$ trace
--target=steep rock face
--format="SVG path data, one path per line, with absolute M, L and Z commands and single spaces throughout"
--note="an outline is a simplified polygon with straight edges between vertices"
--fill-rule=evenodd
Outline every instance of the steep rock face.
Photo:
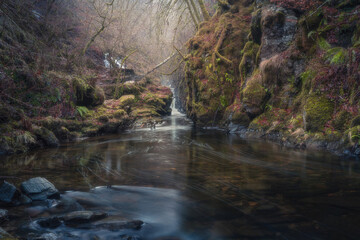
M 360 6 L 354 3 L 345 4 L 341 1 L 334 1 L 312 6 L 302 6 L 300 2 L 294 5 L 287 4 L 288 1 L 252 1 L 249 6 L 249 1 L 231 1 L 230 9 L 239 9 L 239 11 L 224 10 L 222 14 L 214 16 L 211 20 L 202 24 L 197 34 L 188 44 L 189 52 L 185 78 L 182 82 L 182 98 L 188 115 L 200 126 L 215 125 L 231 129 L 243 129 L 247 127 L 252 131 L 261 132 L 260 136 L 282 136 L 282 140 L 298 146 L 322 146 L 341 149 L 351 148 L 355 153 L 359 144 L 358 124 L 352 124 L 360 113 L 360 75 L 359 71 L 360 55 L 359 23 L 360 17 L 358 13 Z
M 261 11 L 261 19 L 260 23 L 262 32 L 261 42 L 262 44 L 260 52 L 260 59 L 263 60 L 267 59 L 287 49 L 289 45 L 293 40 L 296 32 L 297 26 L 297 18 L 292 10 L 287 10 L 283 8 L 272 5 L 268 5 L 263 7 Z

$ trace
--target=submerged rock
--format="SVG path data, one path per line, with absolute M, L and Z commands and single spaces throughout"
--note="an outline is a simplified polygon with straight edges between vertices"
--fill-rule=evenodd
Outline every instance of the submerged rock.
M 30 239 L 39 240 L 57 240 L 62 239 L 59 236 L 53 233 L 45 233 L 37 237 L 33 238 Z
M 58 218 L 60 217 L 50 217 L 52 218 L 47 218 L 38 220 L 37 222 L 41 227 L 45 228 L 49 228 L 53 229 L 59 227 L 62 223 L 60 219 Z
M 8 212 L 7 210 L 1 209 L 0 210 L 0 223 L 1 223 L 7 220 Z
M 123 229 L 130 229 L 137 230 L 141 229 L 141 228 L 144 223 L 143 221 L 139 220 L 133 220 L 135 221 L 123 222 L 114 222 L 97 224 L 96 227 L 97 228 L 107 229 L 111 231 L 115 231 Z
M 16 239 L 14 238 L 8 233 L 3 229 L 0 227 L 0 239 L 5 239 L 7 240 Z
M 58 191 L 53 184 L 48 181 L 47 179 L 40 177 L 36 177 L 22 183 L 21 186 L 21 190 L 33 200 L 45 200 L 48 198 L 52 198 L 57 199 L 61 196 L 60 195 Z
M 10 204 L 13 203 L 20 194 L 16 187 L 12 184 L 11 184 L 6 181 L 4 181 L 0 187 L 0 203 Z
M 106 218 L 108 215 L 105 213 L 100 212 L 84 211 L 76 211 L 67 214 L 62 217 L 62 219 L 66 225 L 71 226 L 76 226 L 76 225 L 88 223 Z

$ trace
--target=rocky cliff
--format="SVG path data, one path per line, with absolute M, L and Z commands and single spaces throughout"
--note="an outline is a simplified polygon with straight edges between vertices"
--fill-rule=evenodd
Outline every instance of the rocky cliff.
M 186 57 L 185 77 L 181 84 L 183 100 L 188 116 L 194 120 L 198 126 L 218 126 L 250 136 L 272 138 L 285 144 L 301 147 L 320 147 L 342 152 L 346 149 L 356 154 L 360 154 L 359 144 L 360 138 L 360 24 L 360 7 L 358 1 L 304 1 L 276 0 L 266 1 L 234 0 L 222 6 L 211 20 L 201 24 L 197 33 L 188 43 L 189 53 Z

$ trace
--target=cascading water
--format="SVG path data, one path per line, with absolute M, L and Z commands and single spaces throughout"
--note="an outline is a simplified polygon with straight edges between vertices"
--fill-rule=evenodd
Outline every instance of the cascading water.
M 171 108 L 172 110 L 171 115 L 174 116 L 184 116 L 184 114 L 180 113 L 176 107 L 175 104 L 176 100 L 176 96 L 175 93 L 174 88 L 171 88 L 171 90 L 174 96 L 171 104 Z

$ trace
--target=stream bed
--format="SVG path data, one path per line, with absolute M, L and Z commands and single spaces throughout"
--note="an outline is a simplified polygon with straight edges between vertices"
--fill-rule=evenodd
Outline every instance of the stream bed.
M 87 139 L 74 143 L 65 144 L 59 148 L 35 151 L 24 155 L 1 156 L 0 175 L 13 177 L 6 180 L 17 185 L 27 179 L 39 176 L 46 178 L 60 190 L 63 199 L 77 209 L 106 212 L 109 216 L 106 221 L 111 222 L 139 220 L 143 222 L 141 228 L 131 229 L 93 228 L 75 228 L 62 225 L 51 229 L 42 228 L 35 224 L 37 219 L 62 214 L 48 206 L 25 206 L 9 208 L 10 221 L 3 223 L 2 227 L 13 234 L 25 238 L 37 233 L 50 233 L 60 239 L 200 239 L 360 239 L 360 166 L 358 161 L 339 157 L 324 152 L 314 151 L 302 151 L 283 148 L 276 144 L 261 141 L 245 140 L 233 134 L 228 135 L 216 130 L 204 131 L 193 128 L 192 122 L 177 112 L 171 116 L 165 118 L 163 123 L 154 129 L 138 128 L 121 134 Z

